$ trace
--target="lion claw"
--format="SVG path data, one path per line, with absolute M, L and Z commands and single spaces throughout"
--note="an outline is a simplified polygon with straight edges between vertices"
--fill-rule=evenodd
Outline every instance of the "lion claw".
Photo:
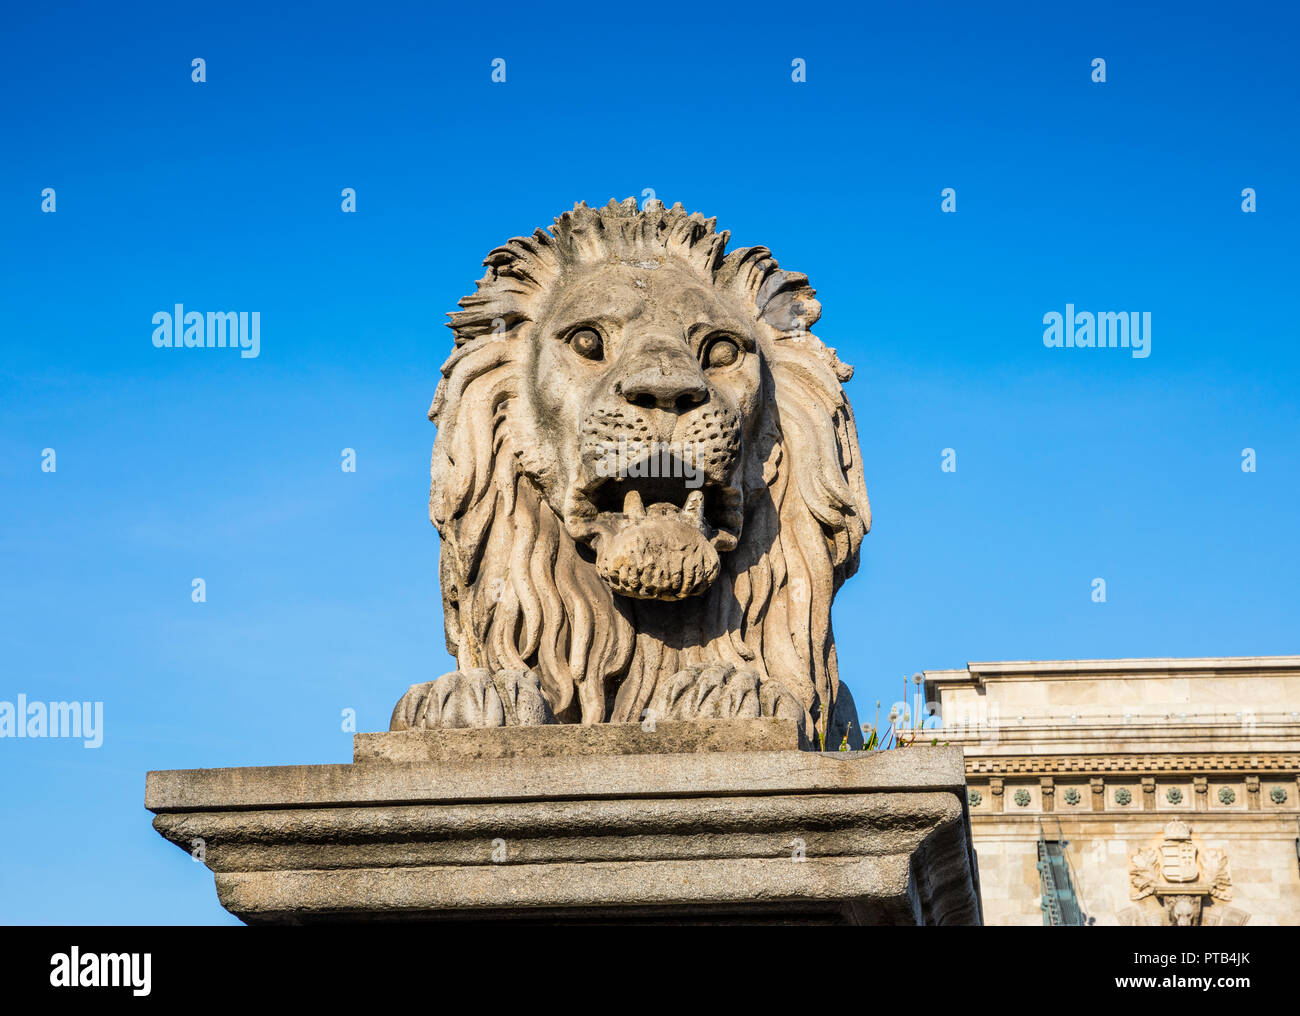
M 539 725 L 558 722 L 541 692 L 539 677 L 531 671 L 501 671 L 494 674 L 485 668 L 447 673 L 435 681 L 412 685 L 395 706 L 390 723 L 390 730 L 518 726 Z
M 647 712 L 658 720 L 681 720 L 705 718 L 747 718 L 776 717 L 795 720 L 803 730 L 805 723 L 805 710 L 789 691 L 776 680 L 762 678 L 756 671 L 736 668 L 727 663 L 693 664 L 661 682 L 652 696 Z

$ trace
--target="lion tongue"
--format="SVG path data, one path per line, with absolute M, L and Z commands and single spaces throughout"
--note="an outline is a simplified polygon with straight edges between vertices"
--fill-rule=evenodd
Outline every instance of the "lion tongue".
M 665 506 L 671 513 L 657 514 L 657 503 L 647 515 L 633 518 L 609 539 L 602 539 L 597 545 L 597 567 L 604 580 L 621 595 L 644 599 L 675 600 L 700 594 L 712 584 L 720 570 L 719 557 L 700 528 L 692 523 L 691 518 L 670 504 Z

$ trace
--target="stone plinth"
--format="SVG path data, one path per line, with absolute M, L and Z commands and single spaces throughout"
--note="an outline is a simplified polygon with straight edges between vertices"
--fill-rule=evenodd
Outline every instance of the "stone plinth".
M 188 853 L 200 838 L 223 906 L 250 924 L 450 919 L 563 921 L 798 922 L 865 924 L 975 924 L 981 922 L 960 749 L 927 747 L 872 753 L 800 752 L 794 723 L 774 720 L 663 722 L 651 733 L 637 725 L 561 726 L 491 730 L 412 731 L 356 735 L 354 764 L 149 772 L 145 797 L 157 830 Z

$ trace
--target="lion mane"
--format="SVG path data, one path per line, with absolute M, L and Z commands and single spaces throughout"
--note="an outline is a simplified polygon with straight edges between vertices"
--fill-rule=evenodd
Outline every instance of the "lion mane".
M 812 728 L 835 744 L 851 718 L 851 697 L 835 716 L 840 687 L 831 620 L 832 597 L 858 566 L 860 544 L 870 525 L 870 512 L 853 414 L 842 387 L 853 371 L 809 331 L 822 312 L 805 275 L 782 270 L 764 246 L 725 251 L 730 233 L 716 231 L 716 220 L 650 200 L 642 210 L 632 198 L 597 209 L 581 203 L 530 236 L 511 239 L 485 257 L 486 273 L 449 319 L 455 342 L 428 414 L 438 429 L 431 462 L 430 516 L 442 539 L 440 566 L 447 646 L 461 669 L 532 670 L 539 675 L 543 693 L 560 722 L 629 722 L 639 719 L 658 682 L 693 663 L 726 662 L 777 680 L 802 703 Z M 722 557 L 720 576 L 701 596 L 668 606 L 618 597 L 602 579 L 585 548 L 577 545 L 535 481 L 553 466 L 536 455 L 531 425 L 517 409 L 522 366 L 542 304 L 563 287 L 572 268 L 614 259 L 677 260 L 716 288 L 741 295 L 752 314 L 765 366 L 765 394 L 754 440 L 747 441 L 738 470 L 745 496 L 745 521 L 739 546 Z M 690 614 L 688 627 L 664 622 L 666 610 Z

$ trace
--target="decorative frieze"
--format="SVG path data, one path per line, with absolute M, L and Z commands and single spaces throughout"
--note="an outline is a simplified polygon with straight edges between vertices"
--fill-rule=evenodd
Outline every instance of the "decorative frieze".
M 968 805 L 982 815 L 1022 809 L 1034 813 L 1129 811 L 1194 811 L 1199 813 L 1256 810 L 1295 810 L 1295 802 L 1300 799 L 1288 786 L 1275 783 L 1264 784 L 1256 777 L 1243 775 L 1237 782 L 1221 783 L 1202 777 L 1193 777 L 1191 785 L 1150 776 L 1124 782 L 1095 777 L 1089 779 L 1086 793 L 1080 784 L 1071 784 L 1059 787 L 1053 777 L 1041 777 L 1036 786 L 1013 785 L 1008 793 L 1000 777 L 968 780 Z M 1140 804 L 1133 801 L 1140 789 L 1142 796 Z

